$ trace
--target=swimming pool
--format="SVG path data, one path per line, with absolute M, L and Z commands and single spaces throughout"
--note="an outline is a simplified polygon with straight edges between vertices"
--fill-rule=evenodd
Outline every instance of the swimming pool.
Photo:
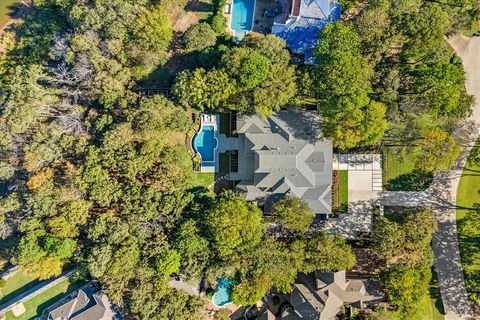
M 217 282 L 218 282 L 218 287 L 217 291 L 213 294 L 212 300 L 213 304 L 217 307 L 221 307 L 229 304 L 232 303 L 229 292 L 231 287 L 233 284 L 233 280 L 229 279 L 219 278 Z
M 201 129 L 194 138 L 193 142 L 193 146 L 196 152 L 200 153 L 202 162 L 213 162 L 215 157 L 215 149 L 217 144 L 214 132 L 214 125 L 202 125 Z
M 231 17 L 230 26 L 231 30 L 238 32 L 248 32 L 252 30 L 253 26 L 253 21 L 255 8 L 255 4 L 256 0 L 233 0 L 232 12 Z

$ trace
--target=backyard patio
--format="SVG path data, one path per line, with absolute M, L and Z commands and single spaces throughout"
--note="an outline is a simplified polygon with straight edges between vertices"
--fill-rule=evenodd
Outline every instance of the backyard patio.
M 271 33 L 272 28 L 275 18 L 283 13 L 283 7 L 279 1 L 271 0 L 256 0 L 256 6 L 255 10 L 253 31 L 260 33 L 267 34 Z

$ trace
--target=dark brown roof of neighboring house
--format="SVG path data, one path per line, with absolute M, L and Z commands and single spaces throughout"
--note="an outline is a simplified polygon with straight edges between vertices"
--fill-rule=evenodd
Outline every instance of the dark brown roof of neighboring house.
M 83 290 L 80 290 L 75 298 L 56 308 L 49 313 L 49 318 L 55 320 L 59 320 L 68 319 L 75 313 L 86 307 L 90 300 L 86 294 Z
M 102 292 L 97 292 L 93 293 L 89 291 L 88 295 L 84 290 L 80 289 L 76 297 L 49 312 L 49 319 L 56 320 L 113 320 L 113 314 L 108 297 Z

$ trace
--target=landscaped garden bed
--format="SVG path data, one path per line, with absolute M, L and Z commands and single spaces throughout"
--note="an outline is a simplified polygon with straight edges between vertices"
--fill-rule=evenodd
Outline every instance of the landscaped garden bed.
M 348 213 L 348 171 L 346 170 L 333 171 L 333 209 L 334 213 Z

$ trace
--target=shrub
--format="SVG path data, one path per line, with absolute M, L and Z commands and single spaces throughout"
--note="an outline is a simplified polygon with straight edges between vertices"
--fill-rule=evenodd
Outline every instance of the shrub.
M 214 12 L 217 12 L 215 13 L 221 12 L 223 8 L 224 8 L 226 4 L 226 0 L 213 0 L 212 3 L 214 7 Z
M 187 30 L 183 36 L 183 44 L 185 51 L 189 52 L 196 51 L 200 51 L 204 49 L 216 45 L 217 35 L 210 25 L 206 23 L 200 23 L 192 26 Z
M 223 34 L 225 31 L 227 22 L 225 16 L 220 12 L 218 12 L 218 13 L 214 15 L 211 21 L 211 26 L 214 31 L 219 34 Z

